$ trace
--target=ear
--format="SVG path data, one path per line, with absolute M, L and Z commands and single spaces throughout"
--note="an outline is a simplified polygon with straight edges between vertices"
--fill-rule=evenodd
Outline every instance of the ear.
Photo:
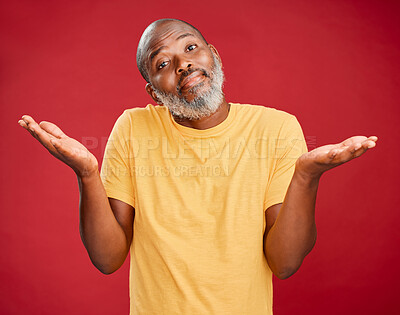
M 220 56 L 217 50 L 212 44 L 208 44 L 208 46 L 212 52 L 216 57 L 219 61 L 222 67 L 222 61 Z
M 162 105 L 163 105 L 156 95 L 152 86 L 150 83 L 147 83 L 145 87 L 146 91 L 152 98 L 157 104 Z

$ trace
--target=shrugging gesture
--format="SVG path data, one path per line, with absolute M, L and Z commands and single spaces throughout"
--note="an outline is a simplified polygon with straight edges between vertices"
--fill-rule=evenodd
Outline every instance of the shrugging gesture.
M 354 136 L 340 143 L 322 146 L 304 154 L 297 160 L 294 174 L 286 194 L 284 202 L 270 207 L 266 212 L 266 223 L 271 222 L 264 235 L 264 249 L 269 266 L 276 276 L 282 279 L 289 277 L 297 271 L 306 256 L 314 246 L 317 234 L 315 220 L 315 205 L 320 176 L 326 171 L 349 161 L 364 154 L 369 149 L 376 146 L 377 137 Z
M 100 271 L 106 274 L 112 273 L 122 265 L 128 253 L 132 238 L 134 210 L 131 206 L 118 200 L 108 199 L 99 175 L 97 159 L 78 141 L 65 135 L 63 131 L 53 123 L 47 122 L 36 123 L 32 117 L 25 115 L 17 122 L 27 130 L 54 156 L 72 168 L 77 175 L 80 193 L 80 232 L 82 240 L 93 263 Z
M 374 136 L 367 137 L 363 136 L 353 136 L 340 143 L 322 146 L 302 155 L 298 160 L 296 166 L 296 171 L 301 172 L 311 178 L 318 178 L 326 171 L 349 161 L 364 154 L 369 149 L 375 147 L 378 138 Z
M 74 170 L 78 177 L 84 177 L 90 175 L 98 170 L 98 163 L 95 157 L 86 147 L 76 140 L 68 136 L 56 125 L 50 122 L 43 121 L 38 124 L 31 116 L 25 115 L 17 122 L 28 131 L 35 138 L 54 156 L 69 166 Z

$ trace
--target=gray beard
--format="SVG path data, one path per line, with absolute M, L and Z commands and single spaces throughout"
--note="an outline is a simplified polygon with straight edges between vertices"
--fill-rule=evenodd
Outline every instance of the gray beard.
M 192 101 L 187 101 L 184 97 L 180 97 L 176 95 L 167 93 L 154 89 L 154 92 L 161 103 L 168 108 L 172 115 L 182 119 L 197 120 L 204 117 L 207 117 L 215 113 L 223 101 L 224 97 L 222 90 L 224 80 L 224 76 L 221 65 L 218 59 L 213 54 L 214 65 L 211 71 L 211 76 L 210 87 L 203 92 L 199 92 Z M 202 83 L 189 91 L 195 93 L 202 88 Z

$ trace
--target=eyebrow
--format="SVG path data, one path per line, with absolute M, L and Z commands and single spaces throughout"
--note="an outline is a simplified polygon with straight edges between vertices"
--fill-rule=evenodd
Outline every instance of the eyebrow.
M 159 54 L 161 50 L 165 48 L 165 46 L 162 46 L 158 48 L 158 49 L 151 53 L 150 58 L 150 62 Z
M 194 37 L 194 35 L 190 33 L 185 33 L 183 34 L 179 36 L 178 36 L 176 40 L 179 40 L 184 38 L 187 37 L 191 36 Z
M 158 49 L 151 53 L 150 58 L 150 63 L 161 51 L 161 50 L 165 48 L 167 46 L 162 46 L 158 48 Z M 191 37 L 196 37 L 193 34 L 189 33 L 185 33 L 181 35 L 176 38 L 176 40 L 178 40 L 188 37 L 193 36 Z

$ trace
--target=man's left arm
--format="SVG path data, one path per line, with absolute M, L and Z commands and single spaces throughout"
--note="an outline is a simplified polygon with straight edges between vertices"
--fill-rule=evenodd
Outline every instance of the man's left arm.
M 274 274 L 281 279 L 286 279 L 295 273 L 299 268 L 306 255 L 310 252 L 316 242 L 315 206 L 317 191 L 320 178 L 324 172 L 362 155 L 369 149 L 375 146 L 378 137 L 370 137 L 356 136 L 348 139 L 338 144 L 322 146 L 302 155 L 296 162 L 295 170 L 284 200 L 283 204 L 277 204 L 270 207 L 266 210 L 266 230 L 264 236 L 264 250 L 269 266 Z

